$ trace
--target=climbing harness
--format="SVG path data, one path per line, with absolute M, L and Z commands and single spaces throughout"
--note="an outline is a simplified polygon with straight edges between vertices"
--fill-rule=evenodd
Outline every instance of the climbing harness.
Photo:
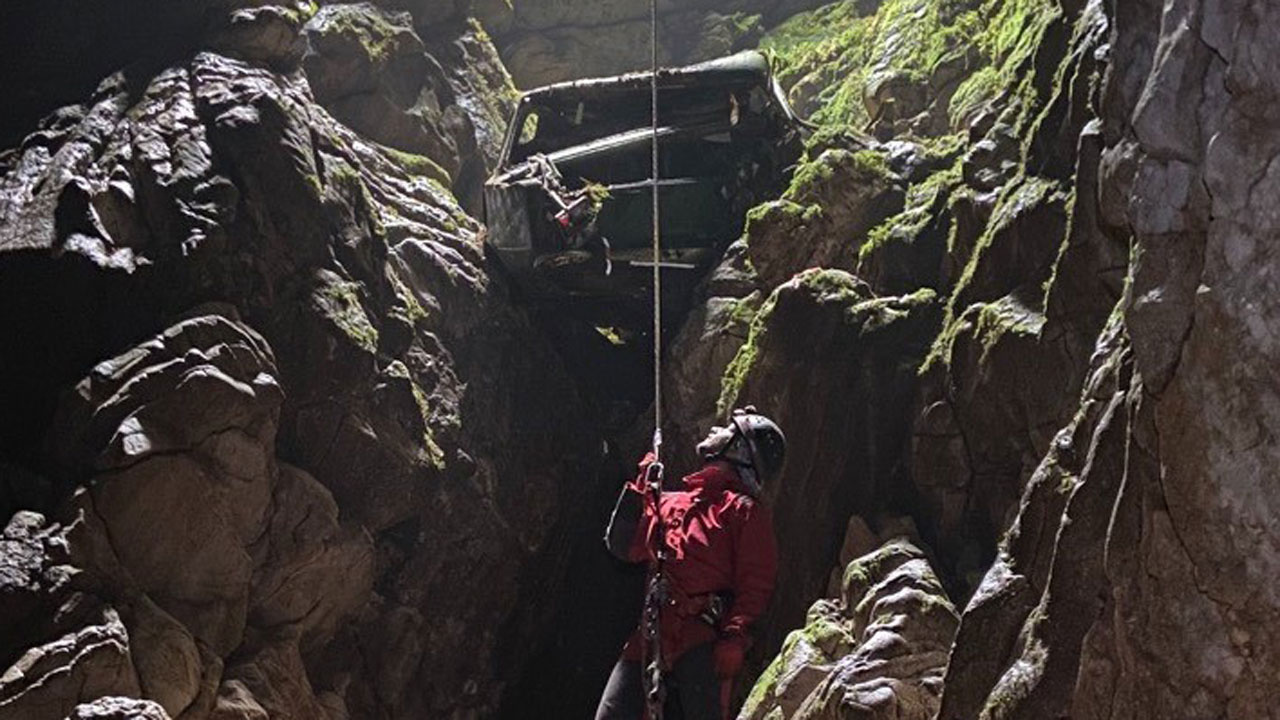
M 661 312 L 661 249 L 659 184 L 660 162 L 658 139 L 658 1 L 650 0 L 651 75 L 650 79 L 651 101 L 652 268 L 654 417 L 653 452 L 654 460 L 646 470 L 646 490 L 653 507 L 656 522 L 654 564 L 645 597 L 643 618 L 644 656 L 643 682 L 648 720 L 662 720 L 666 694 L 663 678 L 664 666 L 660 628 L 661 612 L 667 598 L 667 581 L 664 570 L 667 552 L 665 528 L 661 512 L 661 499 L 663 478 L 662 451 L 662 384 L 661 361 L 662 357 Z

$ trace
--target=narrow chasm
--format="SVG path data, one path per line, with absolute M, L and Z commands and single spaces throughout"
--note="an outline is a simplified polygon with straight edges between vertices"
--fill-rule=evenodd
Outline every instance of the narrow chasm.
M 646 571 L 605 551 L 605 524 L 654 437 L 656 378 L 668 485 L 704 465 L 695 444 L 739 407 L 753 406 L 786 432 L 786 460 L 757 494 L 777 546 L 776 587 L 751 625 L 739 674 L 715 689 L 725 717 L 756 720 L 1276 717 L 1280 511 L 1280 399 L 1277 235 L 1280 5 L 1249 0 L 702 0 L 659 4 L 654 27 L 645 0 L 375 0 L 371 2 L 132 2 L 91 10 L 61 0 L 12 8 L 1 45 L 0 242 L 0 720 L 366 720 L 591 718 L 644 602 Z

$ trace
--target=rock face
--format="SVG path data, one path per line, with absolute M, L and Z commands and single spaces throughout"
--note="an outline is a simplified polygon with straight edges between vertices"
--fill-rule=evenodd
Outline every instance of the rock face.
M 236 718 L 451 717 L 491 714 L 527 655 L 520 640 L 539 630 L 564 573 L 561 546 L 578 521 L 573 503 L 600 452 L 558 357 L 488 273 L 476 230 L 429 159 L 383 148 L 338 122 L 318 103 L 304 72 L 317 67 L 301 32 L 308 10 L 267 6 L 235 9 L 213 21 L 180 60 L 131 66 L 103 82 L 88 103 L 59 110 L 19 147 L 0 155 L 0 258 L 6 322 L 29 342 L 2 350 L 4 368 L 33 382 L 4 384 L 4 404 L 29 420 L 3 432 L 6 544 L 4 664 L 0 716 L 17 718 L 110 717 Z M 445 139 L 470 138 L 465 161 L 483 169 L 497 133 L 479 93 L 495 81 L 464 65 L 480 42 L 458 36 L 439 55 L 459 63 L 431 76 L 454 105 L 467 104 L 460 87 L 477 89 L 464 134 L 430 114 L 421 121 Z M 341 79 L 358 85 L 357 71 L 316 70 L 318 94 Z M 412 28 L 397 36 L 427 63 Z M 382 67 L 365 79 L 390 94 Z M 309 33 L 329 59 L 344 57 Z M 533 412 L 555 403 L 565 414 Z M 535 570 L 546 586 L 525 582 Z
M 966 603 L 937 710 L 940 718 L 1087 717 L 1269 717 L 1275 713 L 1257 700 L 1274 693 L 1255 629 L 1273 626 L 1264 576 L 1276 544 L 1265 480 L 1276 407 L 1273 372 L 1261 368 L 1269 349 L 1266 308 L 1244 297 L 1265 297 L 1273 270 L 1262 238 L 1274 231 L 1257 209 L 1273 155 L 1265 125 L 1274 79 L 1252 57 L 1273 40 L 1254 31 L 1272 12 L 1260 5 L 1059 3 L 945 4 L 921 2 L 838 3 L 789 19 L 766 35 L 794 104 L 823 124 L 795 178 L 835 176 L 833 151 L 881 157 L 899 194 L 866 224 L 825 222 L 824 217 L 866 217 L 874 201 L 821 191 L 809 212 L 779 202 L 757 208 L 746 234 L 703 289 L 704 305 L 678 343 L 669 383 L 701 409 L 677 412 L 681 428 L 705 424 L 736 402 L 752 402 L 784 421 L 796 449 L 773 496 L 781 544 L 797 551 L 762 633 L 771 651 L 781 643 L 770 627 L 799 625 L 799 606 L 823 595 L 816 568 L 836 558 L 838 531 L 853 511 L 877 523 L 878 512 L 908 513 L 935 554 L 943 586 Z M 788 318 L 793 340 L 770 345 L 767 329 L 790 286 L 818 276 L 807 264 L 851 270 L 847 285 L 890 305 L 935 290 L 943 310 L 922 333 L 932 348 L 888 353 L 920 373 L 902 385 L 912 407 L 897 418 L 881 416 L 865 453 L 877 463 L 860 467 L 826 462 L 833 436 L 843 450 L 864 424 L 863 409 L 897 407 L 881 398 L 869 404 L 840 379 L 877 365 L 858 354 L 873 335 L 830 357 L 834 336 L 811 330 L 822 304 Z M 826 717 L 811 684 L 779 690 L 772 672 L 756 690 L 760 717 Z M 798 650 L 793 640 L 777 661 L 788 678 L 827 678 L 832 651 Z M 804 513 L 789 517 L 786 497 L 795 483 Z M 798 383 L 831 393 L 825 401 L 794 394 Z M 1236 154 L 1246 145 L 1262 149 L 1245 162 Z M 814 527 L 826 545 L 798 539 Z M 888 690 L 906 704 L 907 690 Z
M 466 209 L 474 213 L 480 212 L 482 186 L 497 160 L 516 91 L 484 32 L 474 21 L 426 25 L 426 43 L 414 29 L 415 16 L 364 3 L 326 5 L 306 25 L 307 52 L 304 62 L 306 74 L 317 100 L 343 123 L 372 140 L 421 158 L 399 158 L 403 161 L 418 162 L 418 172 L 434 177 L 453 189 Z
M 942 678 L 958 617 L 924 554 L 907 540 L 893 540 L 874 552 L 852 561 L 843 571 L 838 601 L 818 600 L 809 610 L 804 627 L 788 636 L 781 652 L 757 683 L 739 717 L 753 720 L 771 717 L 930 719 L 935 716 L 942 691 Z

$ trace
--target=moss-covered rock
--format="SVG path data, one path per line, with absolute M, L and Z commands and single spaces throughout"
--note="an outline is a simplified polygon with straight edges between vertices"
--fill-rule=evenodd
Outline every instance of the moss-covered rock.
M 788 635 L 781 653 L 762 674 L 750 694 L 739 717 L 755 720 L 778 717 L 811 720 L 843 718 L 849 704 L 857 704 L 860 717 L 902 720 L 926 720 L 933 717 L 940 703 L 941 679 L 958 616 L 924 554 L 908 541 L 896 538 L 871 554 L 852 560 L 844 570 L 845 589 L 839 601 L 819 600 L 810 608 L 804 626 Z
M 745 233 L 747 256 L 763 283 L 771 288 L 808 267 L 825 267 L 851 270 L 856 267 L 859 249 L 870 230 L 901 209 L 904 196 L 901 181 L 890 170 L 882 153 L 872 150 L 852 151 L 832 149 L 801 165 L 781 199 L 755 208 L 748 215 Z
M 1024 94 L 1034 94 L 1035 85 L 1024 85 L 1030 78 L 1030 60 L 1046 27 L 1060 13 L 1050 0 L 948 0 L 887 0 L 876 5 L 846 0 L 793 16 L 767 33 L 761 44 L 775 55 L 781 79 L 797 109 L 819 124 L 850 124 L 889 136 L 909 131 L 924 135 L 938 135 L 966 128 L 982 107 L 1001 100 L 1025 114 L 1036 110 L 1032 104 L 1019 102 Z
M 948 290 L 951 280 L 944 271 L 944 260 L 953 225 L 950 209 L 951 195 L 961 183 L 958 170 L 954 168 L 930 175 L 925 181 L 914 185 L 908 190 L 905 209 L 870 231 L 865 242 L 859 249 L 857 270 L 877 291 L 890 294 L 904 292 L 920 287 L 927 287 L 944 292 Z
M 823 593 L 840 547 L 830 539 L 842 536 L 851 513 L 892 505 L 897 467 L 886 447 L 902 447 L 909 434 L 910 402 L 916 383 L 915 367 L 935 332 L 940 310 L 935 293 L 926 290 L 904 297 L 876 298 L 865 283 L 845 271 L 811 268 L 776 288 L 752 321 L 749 335 L 722 378 L 720 410 L 750 402 L 776 419 L 788 433 L 789 447 L 783 482 L 765 490 L 774 508 L 780 546 L 788 548 L 788 560 L 781 568 L 778 586 L 787 588 L 761 626 L 764 647 L 779 647 L 787 630 L 799 624 L 810 599 Z M 820 508 L 811 504 L 812 497 L 825 498 Z
M 404 12 L 391 12 L 368 3 L 325 5 L 306 25 L 308 52 L 303 64 L 316 98 L 340 120 L 394 151 L 391 157 L 403 163 L 406 170 L 438 180 L 457 194 L 467 208 L 479 211 L 481 186 L 496 161 L 515 91 L 486 33 L 476 22 L 458 18 L 455 22 L 432 25 L 425 41 L 414 24 L 421 19 Z

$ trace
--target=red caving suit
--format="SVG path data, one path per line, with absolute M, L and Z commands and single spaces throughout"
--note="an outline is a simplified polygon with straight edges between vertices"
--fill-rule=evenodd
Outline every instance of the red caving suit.
M 666 530 L 667 560 L 664 567 L 671 597 L 659 617 L 664 664 L 669 668 L 686 650 L 717 639 L 741 642 L 744 648 L 750 645 L 749 629 L 765 609 L 774 589 L 777 564 L 777 550 L 770 510 L 744 492 L 736 472 L 726 463 L 708 463 L 702 469 L 683 478 L 683 489 L 664 491 L 661 496 L 661 514 Z M 627 553 L 632 562 L 648 561 L 652 570 L 658 539 L 652 499 L 645 497 L 644 510 Z M 707 593 L 731 592 L 731 600 L 716 629 L 698 617 L 699 610 L 692 610 Z M 624 659 L 642 661 L 644 642 L 639 627 L 624 647 Z M 629 486 L 630 491 L 644 494 L 644 474 L 653 457 L 649 454 L 640 464 L 640 475 Z

